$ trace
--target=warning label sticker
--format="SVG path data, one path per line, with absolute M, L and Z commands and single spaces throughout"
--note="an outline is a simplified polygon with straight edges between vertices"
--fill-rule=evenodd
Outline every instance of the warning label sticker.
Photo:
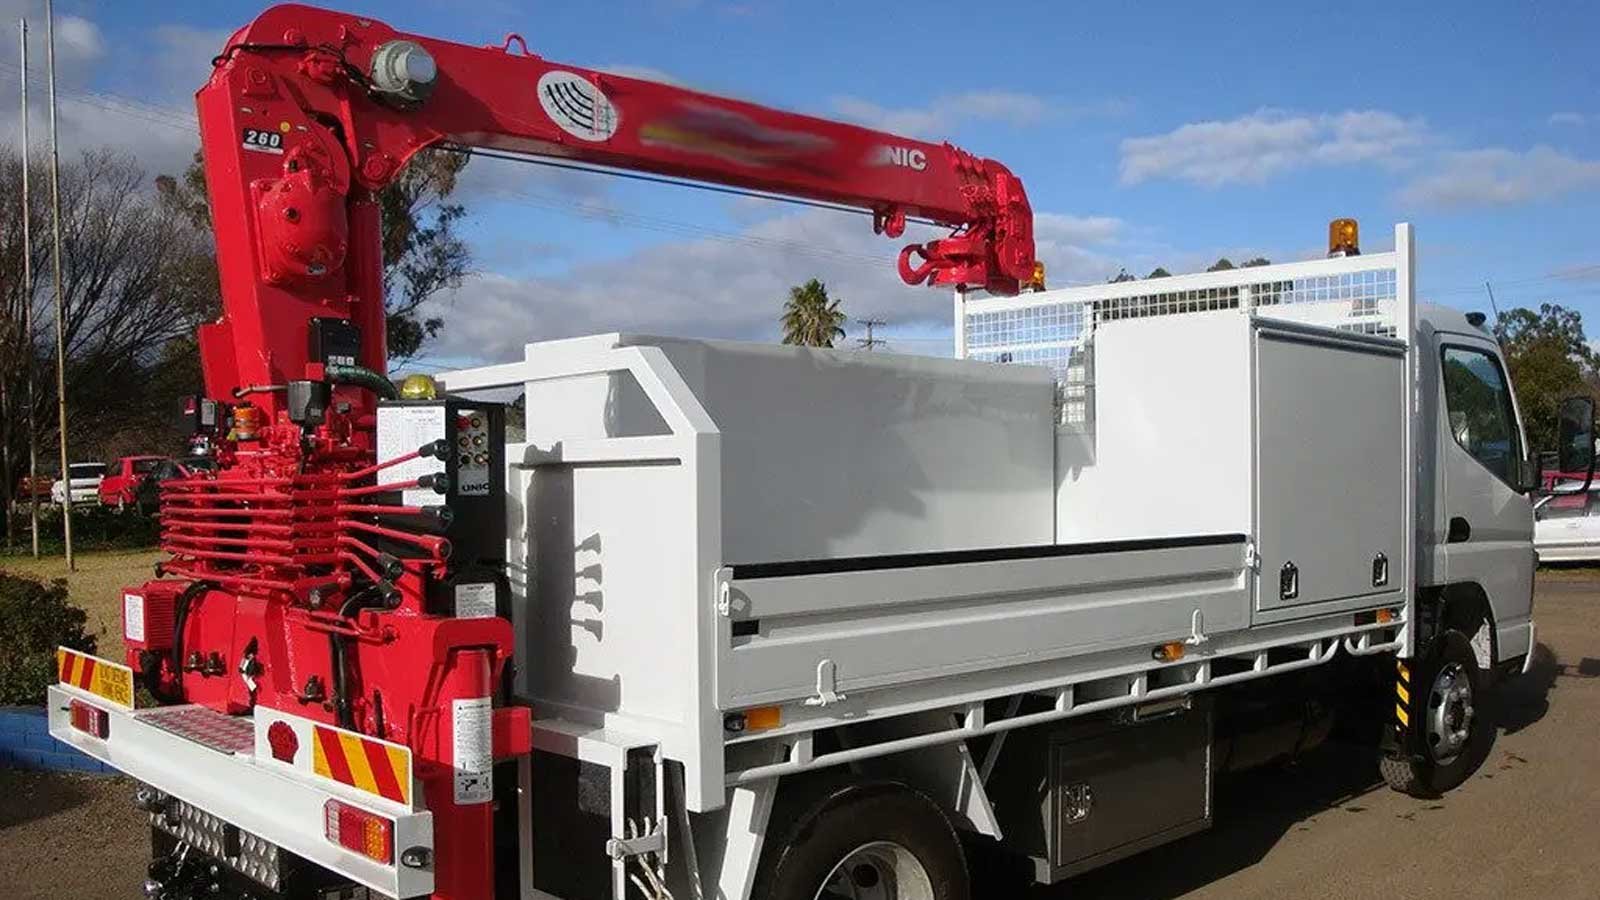
M 455 586 L 455 617 L 460 618 L 482 618 L 496 616 L 496 592 L 494 583 L 462 583 Z
M 123 598 L 124 608 L 124 621 L 125 639 L 132 641 L 142 642 L 146 640 L 146 634 L 144 608 L 144 599 L 141 594 L 125 593 Z
M 492 756 L 492 711 L 490 698 L 485 697 L 452 700 L 453 733 L 452 752 L 454 772 L 454 801 L 458 804 L 475 804 L 491 802 L 493 793 Z

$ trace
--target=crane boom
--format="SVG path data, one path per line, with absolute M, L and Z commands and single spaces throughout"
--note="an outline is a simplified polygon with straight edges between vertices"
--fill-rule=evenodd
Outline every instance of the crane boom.
M 908 217 L 922 217 L 958 230 L 952 237 L 908 246 L 900 253 L 899 272 L 907 283 L 978 287 L 1010 294 L 1035 276 L 1032 215 L 1022 184 L 1004 165 L 955 148 L 663 84 L 549 61 L 529 52 L 521 38 L 511 34 L 501 46 L 475 47 L 402 32 L 371 19 L 292 4 L 273 7 L 231 37 L 198 99 L 205 161 L 215 211 L 224 291 L 224 320 L 204 338 L 210 393 L 299 377 L 305 319 L 349 313 L 366 338 L 362 360 L 372 371 L 384 371 L 377 211 L 372 199 L 421 149 L 447 144 L 499 149 L 746 188 L 870 210 L 877 232 L 901 236 Z

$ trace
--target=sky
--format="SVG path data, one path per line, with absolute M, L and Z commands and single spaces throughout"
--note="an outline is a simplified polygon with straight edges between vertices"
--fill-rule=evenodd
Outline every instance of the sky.
M 1061 286 L 1164 267 L 1176 273 L 1203 269 L 1219 256 L 1284 261 L 1322 256 L 1329 218 L 1359 218 L 1366 250 L 1389 249 L 1394 222 L 1416 225 L 1419 298 L 1471 310 L 1490 310 L 1487 281 L 1500 308 L 1554 302 L 1583 311 L 1592 337 L 1600 336 L 1600 68 L 1600 3 L 1255 3 L 921 2 L 914 4 L 765 0 L 537 0 L 350 0 L 348 8 L 412 32 L 481 46 L 516 30 L 545 59 L 653 79 L 957 145 L 1006 164 L 1027 187 L 1051 284 Z M 951 302 L 945 291 L 901 286 L 892 266 L 898 248 L 853 215 L 475 158 L 460 188 L 473 275 L 428 305 L 447 325 L 415 367 L 420 369 L 520 358 L 525 341 L 610 331 L 771 340 L 788 286 L 820 277 L 853 318 L 885 320 L 877 332 L 897 352 L 949 354 Z M 134 155 L 152 173 L 180 171 L 196 146 L 192 96 L 229 33 L 259 13 L 260 3 L 57 0 L 64 152 L 111 143 Z M 35 33 L 30 68 L 42 72 L 42 0 L 0 0 L 2 20 L 31 17 Z M 0 42 L 0 95 L 17 96 L 16 40 Z M 0 138 L 17 143 L 18 113 L 0 111 Z

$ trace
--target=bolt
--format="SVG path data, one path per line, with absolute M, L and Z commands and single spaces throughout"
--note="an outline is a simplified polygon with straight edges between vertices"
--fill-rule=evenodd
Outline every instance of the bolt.
M 387 156 L 375 154 L 367 157 L 362 164 L 362 174 L 368 180 L 374 182 L 380 182 L 386 179 L 392 170 Z

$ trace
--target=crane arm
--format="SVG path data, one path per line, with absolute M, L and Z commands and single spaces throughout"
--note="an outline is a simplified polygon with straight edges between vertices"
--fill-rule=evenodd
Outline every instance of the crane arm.
M 879 233 L 898 238 L 910 216 L 955 228 L 953 236 L 903 248 L 898 265 L 904 281 L 1012 292 L 1035 276 L 1032 215 L 1022 184 L 1005 166 L 955 148 L 668 85 L 549 61 L 529 52 L 515 34 L 499 46 L 476 47 L 400 32 L 376 20 L 304 6 L 273 6 L 232 36 L 197 98 L 222 271 L 225 318 L 201 335 L 209 393 L 303 377 L 305 322 L 314 317 L 347 317 L 361 328 L 360 363 L 384 371 L 381 257 L 375 196 L 423 148 L 448 144 L 498 149 L 764 191 L 869 210 Z

